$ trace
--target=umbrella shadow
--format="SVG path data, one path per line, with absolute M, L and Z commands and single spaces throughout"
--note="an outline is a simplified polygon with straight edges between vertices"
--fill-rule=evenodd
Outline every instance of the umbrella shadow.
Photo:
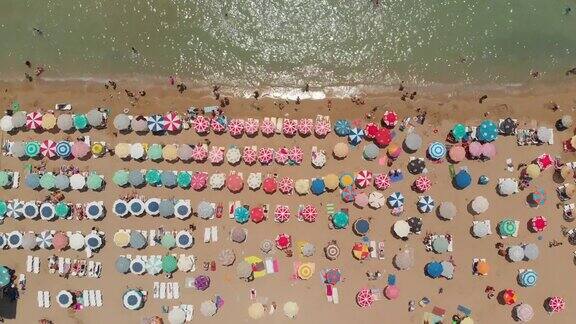
M 402 148 L 405 153 L 412 154 L 416 152 L 418 150 L 413 150 L 407 147 L 406 143 L 403 140 L 402 147 Z

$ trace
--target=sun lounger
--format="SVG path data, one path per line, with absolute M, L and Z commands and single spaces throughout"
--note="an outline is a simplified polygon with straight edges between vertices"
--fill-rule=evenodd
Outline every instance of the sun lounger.
M 154 282 L 153 285 L 153 297 L 154 299 L 158 299 L 159 298 L 159 294 L 160 284 L 159 282 Z
M 466 316 L 471 316 L 472 312 L 472 310 L 471 309 L 467 307 L 462 305 L 458 305 L 457 310 Z
M 19 172 L 13 172 L 12 177 L 12 188 L 15 189 L 19 187 L 19 176 L 20 176 Z
M 159 295 L 160 299 L 165 299 L 166 297 L 166 284 L 165 282 L 161 282 L 160 285 L 160 293 Z
M 186 308 L 186 321 L 189 322 L 193 320 L 194 310 L 194 306 L 189 304 Z
M 212 226 L 211 229 L 211 241 L 213 242 L 217 242 L 218 240 L 218 227 L 216 226 Z
M 338 289 L 335 287 L 333 287 L 332 290 L 332 295 L 333 303 L 335 304 L 339 304 L 339 298 Z
M 101 290 L 97 290 L 95 291 L 96 303 L 96 307 L 102 307 L 103 303 L 102 297 L 102 293 Z
M 179 284 L 178 282 L 174 282 L 172 287 L 173 289 L 173 297 L 174 299 L 178 299 L 180 298 L 179 291 Z
M 40 260 L 37 256 L 33 258 L 33 273 L 34 273 L 38 274 L 40 271 Z
M 92 307 L 96 306 L 96 298 L 95 291 L 93 290 L 89 290 L 89 294 L 90 304 Z
M 370 257 L 373 258 L 377 258 L 378 256 L 376 242 L 374 241 L 370 241 L 370 246 L 372 249 L 370 253 Z
M 64 262 L 65 262 L 64 258 L 60 257 L 58 257 L 58 271 L 60 275 L 63 275 L 64 273 Z
M 172 285 L 174 285 L 170 282 L 169 282 L 167 283 L 166 284 L 166 295 L 167 299 L 173 299 L 173 294 Z
M 87 271 L 86 275 L 89 277 L 94 277 L 94 268 L 95 264 L 94 261 L 90 260 L 88 263 Z
M 210 242 L 211 234 L 211 229 L 210 227 L 206 227 L 204 230 L 204 243 L 208 243 Z
M 44 291 L 38 291 L 37 294 L 37 300 L 38 306 L 39 308 L 43 308 L 45 307 L 44 298 Z
M 28 273 L 32 272 L 33 268 L 33 257 L 32 255 L 28 255 L 27 257 L 26 266 L 26 270 Z
M 83 300 L 83 305 L 86 306 L 90 306 L 89 293 L 89 291 L 87 290 L 83 290 L 82 298 Z
M 50 308 L 51 305 L 50 300 L 50 292 L 48 291 L 44 291 L 43 296 L 44 308 Z
M 332 303 L 333 301 L 333 286 L 331 285 L 326 285 L 326 295 L 327 301 Z
M 432 315 L 433 314 L 437 316 L 443 317 L 444 316 L 446 311 L 443 309 L 436 306 L 434 306 L 432 311 Z
M 102 265 L 101 262 L 96 262 L 95 265 L 93 277 L 98 278 L 100 278 L 102 269 Z

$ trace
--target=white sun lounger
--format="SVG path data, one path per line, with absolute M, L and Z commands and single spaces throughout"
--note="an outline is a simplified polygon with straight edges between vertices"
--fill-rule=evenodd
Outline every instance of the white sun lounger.
M 20 176 L 19 172 L 13 172 L 12 179 L 12 188 L 15 189 L 19 187 L 19 176 Z
M 44 291 L 43 297 L 44 301 L 44 307 L 46 308 L 50 308 L 51 305 L 50 300 L 50 292 L 48 291 Z
M 204 243 L 208 243 L 210 242 L 211 234 L 211 228 L 207 227 L 206 227 L 204 231 Z
M 26 270 L 28 273 L 32 272 L 33 268 L 33 257 L 32 255 L 28 255 L 27 257 L 26 266 Z
M 186 316 L 186 322 L 189 322 L 193 320 L 194 312 L 194 306 L 189 304 L 190 305 L 186 305 L 186 312 L 185 310 Z
M 218 240 L 218 227 L 216 226 L 212 226 L 211 229 L 211 241 L 213 242 L 217 242 Z
M 93 290 L 89 290 L 90 305 L 93 307 L 96 306 L 96 298 L 95 291 Z
M 335 287 L 333 287 L 332 290 L 332 296 L 333 302 L 334 304 L 338 304 L 339 302 L 339 298 L 338 289 Z
M 85 306 L 90 306 L 90 304 L 89 291 L 87 290 L 83 290 L 83 301 Z
M 154 282 L 153 285 L 153 297 L 154 299 L 158 299 L 159 297 L 159 292 L 160 286 L 159 282 Z
M 37 256 L 36 255 L 33 259 L 33 273 L 34 273 L 38 274 L 40 271 L 40 258 Z
M 102 293 L 101 290 L 96 290 L 95 294 L 96 300 L 96 306 L 98 307 L 102 307 L 103 303 L 102 297 Z
M 156 244 L 155 238 L 156 234 L 156 231 L 154 230 L 150 230 L 149 241 L 149 246 L 155 246 Z
M 43 308 L 45 307 L 44 298 L 44 291 L 38 291 L 37 294 L 37 300 L 38 306 L 39 308 Z
M 165 282 L 161 282 L 160 285 L 160 293 L 159 295 L 160 299 L 165 299 L 166 297 L 166 284 Z
M 372 249 L 372 251 L 370 253 L 371 258 L 376 258 L 378 257 L 376 241 L 370 241 L 370 246 Z
M 173 298 L 174 299 L 178 299 L 180 298 L 179 291 L 179 284 L 178 282 L 174 282 L 172 286 Z
M 58 271 L 60 275 L 64 274 L 64 262 L 65 262 L 64 258 L 60 257 L 58 257 Z

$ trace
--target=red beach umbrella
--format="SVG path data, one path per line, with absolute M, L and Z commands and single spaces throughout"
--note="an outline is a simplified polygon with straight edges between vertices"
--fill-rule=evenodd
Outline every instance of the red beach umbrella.
M 541 216 L 536 216 L 530 220 L 530 223 L 533 230 L 539 232 L 543 231 L 547 226 L 547 220 L 545 217 Z
M 206 187 L 208 175 L 206 172 L 196 172 L 192 175 L 191 182 L 191 186 L 194 190 L 198 191 L 202 190 Z
M 36 112 L 31 112 L 26 115 L 26 126 L 28 129 L 35 130 L 41 128 L 42 120 L 43 115 L 39 112 L 35 111 Z
M 377 145 L 382 146 L 380 147 L 385 146 L 389 144 L 390 143 L 392 139 L 391 134 L 389 130 L 385 128 L 380 128 L 374 139 Z
M 241 191 L 243 188 L 243 184 L 244 186 L 243 180 L 238 174 L 234 173 L 233 173 L 228 176 L 226 183 L 228 188 L 230 192 L 236 193 Z
M 517 300 L 517 296 L 513 289 L 505 289 L 502 295 L 503 299 L 503 302 L 504 300 L 505 304 L 510 305 L 515 304 Z
M 250 211 L 250 216 L 251 220 L 255 223 L 258 223 L 262 222 L 265 218 L 263 207 L 252 207 Z
M 398 116 L 396 112 L 392 111 L 385 111 L 385 112 L 382 118 L 382 122 L 385 126 L 389 127 L 393 127 L 397 124 L 398 120 Z
M 543 154 L 537 158 L 537 164 L 540 166 L 541 170 L 544 170 L 548 168 L 554 164 L 554 159 L 548 154 Z
M 386 298 L 391 299 L 389 300 L 395 299 L 399 297 L 399 290 L 397 286 L 395 285 L 387 285 L 384 291 Z
M 291 245 L 291 236 L 283 233 L 278 235 L 277 236 L 275 240 L 276 246 L 276 247 L 281 250 L 284 250 L 290 247 Z
M 277 189 L 277 183 L 276 179 L 272 176 L 268 176 L 264 179 L 263 184 L 263 189 L 267 194 L 271 194 L 275 192 Z
M 53 237 L 52 244 L 53 242 L 54 249 L 58 250 L 62 250 L 68 246 L 69 240 L 68 236 L 65 233 L 61 232 L 57 232 Z
M 376 123 L 367 123 L 364 129 L 365 133 L 365 137 L 370 138 L 368 139 L 373 139 L 375 138 L 377 134 L 379 129 Z
M 164 129 L 168 131 L 176 131 L 181 129 L 182 125 L 182 120 L 178 114 L 174 112 L 169 112 L 163 116 L 164 124 Z
M 371 171 L 365 170 L 360 170 L 356 176 L 355 180 L 357 187 L 364 188 L 369 185 L 372 181 L 373 175 Z
M 56 142 L 55 142 L 51 140 L 45 140 L 41 142 L 40 150 L 41 154 L 46 157 L 51 158 L 55 156 L 56 156 Z

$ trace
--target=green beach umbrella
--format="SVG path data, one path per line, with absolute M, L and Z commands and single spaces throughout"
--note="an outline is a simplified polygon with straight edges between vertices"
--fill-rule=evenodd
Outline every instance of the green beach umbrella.
M 179 171 L 177 175 L 177 182 L 178 186 L 182 188 L 186 188 L 190 186 L 191 182 L 191 175 L 187 172 L 183 171 Z
M 0 266 L 0 287 L 4 287 L 8 285 L 10 283 L 11 279 L 10 274 L 7 268 L 3 266 Z
M 27 142 L 25 146 L 25 152 L 27 156 L 32 157 L 37 157 L 40 152 L 40 145 L 38 142 L 34 141 L 29 141 L 31 142 Z
M 97 174 L 95 173 L 91 173 L 88 177 L 86 183 L 87 187 L 92 190 L 98 190 L 102 187 L 103 183 L 103 181 L 101 177 Z
M 349 221 L 349 215 L 342 211 L 337 211 L 337 212 L 333 214 L 332 219 L 333 224 L 335 228 L 340 229 L 344 228 L 348 225 Z
M 73 123 L 75 128 L 79 130 L 81 130 L 87 127 L 88 125 L 88 120 L 86 116 L 87 115 L 81 114 L 79 115 L 75 115 L 73 119 Z
M 60 218 L 66 218 L 68 215 L 70 211 L 70 208 L 67 203 L 63 202 L 58 202 L 55 207 L 55 214 Z
M 44 189 L 50 190 L 50 189 L 54 188 L 55 184 L 56 177 L 51 173 L 45 173 L 40 179 L 40 186 Z
M 121 169 L 123 170 L 117 170 L 113 176 L 113 178 L 112 179 L 115 184 L 119 186 L 124 186 L 128 183 L 129 179 L 129 173 L 125 170 Z
M 459 141 L 460 140 L 466 135 L 466 127 L 462 124 L 459 123 L 455 125 L 452 130 L 452 133 L 455 139 Z
M 516 225 L 514 221 L 509 219 L 506 219 L 501 222 L 500 221 L 499 228 L 500 234 L 504 235 L 505 236 L 511 236 L 515 233 L 516 229 Z
M 177 260 L 174 256 L 170 255 L 166 255 L 162 257 L 162 268 L 163 272 L 167 273 L 171 273 L 177 270 Z
M 158 185 L 160 182 L 160 177 L 161 175 L 159 171 L 155 169 L 150 169 L 146 171 L 145 178 L 146 182 L 150 185 Z
M 153 160 L 161 160 L 162 158 L 162 149 L 161 145 L 157 144 L 152 144 L 149 148 L 147 152 L 148 159 Z
M 6 201 L 2 200 L 0 200 L 0 217 L 4 217 L 7 211 L 7 206 Z
M 176 244 L 176 240 L 174 236 L 172 234 L 168 233 L 167 233 L 162 237 L 161 242 L 161 244 L 164 248 L 169 249 L 170 249 L 174 248 Z
M 8 185 L 10 182 L 10 175 L 5 171 L 0 171 L 0 187 L 4 187 Z

